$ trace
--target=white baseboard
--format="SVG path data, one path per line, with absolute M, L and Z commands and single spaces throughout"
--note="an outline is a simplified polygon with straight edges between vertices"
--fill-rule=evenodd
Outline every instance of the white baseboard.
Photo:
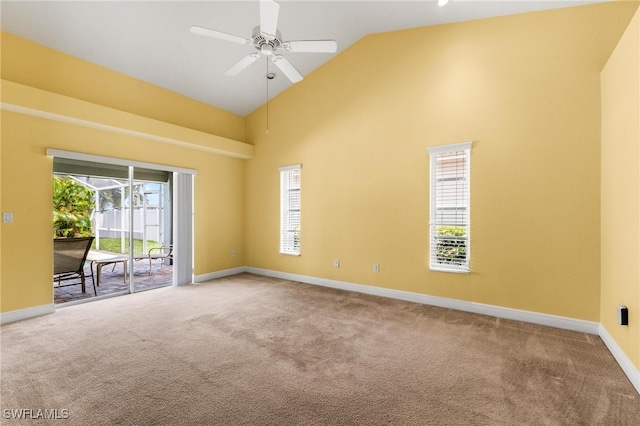
M 236 267 L 238 268 L 233 268 L 194 276 L 194 282 L 197 283 L 203 282 L 219 278 L 235 275 L 246 271 L 246 267 Z
M 55 313 L 55 304 L 47 304 L 24 309 L 17 310 L 8 312 L 0 313 L 0 324 L 5 324 L 48 314 Z
M 600 325 L 599 330 L 599 335 L 605 344 L 635 388 L 638 393 L 640 393 L 640 372 L 633 363 L 619 346 L 603 325 Z
M 599 335 L 599 323 L 540 313 L 452 299 L 378 287 L 326 279 L 275 271 L 250 267 L 246 267 L 245 271 L 251 273 L 279 278 L 327 287 L 402 300 L 412 302 L 486 315 L 507 319 L 520 321 L 585 333 Z

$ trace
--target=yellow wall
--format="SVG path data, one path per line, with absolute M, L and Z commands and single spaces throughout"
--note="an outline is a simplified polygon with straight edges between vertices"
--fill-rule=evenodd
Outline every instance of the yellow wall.
M 127 112 L 173 124 L 237 140 L 244 141 L 244 119 L 232 113 L 204 104 L 151 84 L 112 71 L 108 69 L 56 51 L 21 38 L 9 33 L 2 32 L 2 66 L 1 73 L 3 79 Z
M 249 266 L 420 293 L 594 321 L 600 320 L 600 72 L 638 4 L 609 3 L 373 35 L 361 40 L 270 103 L 268 134 L 264 107 L 247 117 L 247 141 L 255 145 L 255 157 L 247 162 L 245 181 L 245 261 Z M 428 147 L 473 140 L 471 198 L 471 275 L 462 275 L 428 271 Z M 278 193 L 278 166 L 302 162 L 302 256 L 278 255 L 279 214 Z M 340 269 L 333 268 L 333 259 L 341 259 Z M 381 272 L 373 273 L 373 263 L 380 263 Z
M 601 232 L 602 236 L 601 269 L 601 323 L 636 366 L 640 370 L 640 275 L 640 12 L 637 12 L 602 72 L 602 141 Z M 629 327 L 617 325 L 616 305 L 628 306 L 630 317 Z
M 48 147 L 99 155 L 197 169 L 195 181 L 195 274 L 203 274 L 243 265 L 242 193 L 244 165 L 242 160 L 203 152 L 200 146 L 194 145 L 194 149 L 35 117 L 3 110 L 1 117 L 1 210 L 14 212 L 14 224 L 2 224 L 0 312 L 8 312 L 52 303 L 51 273 L 52 269 L 51 211 L 52 159 L 45 154 Z M 2 32 L 2 77 L 10 82 L 3 85 L 14 88 L 13 82 L 105 106 L 136 115 L 126 115 L 126 119 L 131 126 L 161 128 L 151 118 L 225 137 L 244 138 L 244 119 L 105 69 L 53 51 Z M 79 116 L 85 113 L 86 103 L 67 99 L 65 113 Z M 86 87 L 86 81 L 93 81 L 96 86 L 91 90 Z M 233 249 L 239 254 L 235 257 L 230 256 Z M 39 70 L 39 75 L 26 71 Z M 42 70 L 52 70 L 51 75 Z

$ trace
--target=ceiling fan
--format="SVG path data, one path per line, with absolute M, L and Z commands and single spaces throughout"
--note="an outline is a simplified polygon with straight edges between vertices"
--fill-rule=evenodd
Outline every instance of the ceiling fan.
M 305 40 L 283 41 L 281 33 L 277 29 L 277 25 L 280 5 L 275 0 L 260 0 L 260 25 L 254 28 L 250 39 L 241 37 L 194 25 L 189 29 L 192 33 L 220 39 L 240 44 L 254 47 L 256 51 L 243 58 L 224 73 L 228 76 L 233 76 L 237 75 L 263 55 L 270 58 L 275 64 L 293 84 L 300 81 L 304 78 L 289 61 L 278 52 L 282 51 L 295 53 L 299 52 L 322 53 L 336 53 L 338 43 L 334 40 Z

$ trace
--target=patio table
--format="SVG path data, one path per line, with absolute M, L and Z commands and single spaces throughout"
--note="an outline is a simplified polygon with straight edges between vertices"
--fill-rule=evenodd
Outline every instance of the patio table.
M 99 285 L 100 281 L 102 267 L 111 264 L 123 263 L 124 271 L 124 282 L 127 283 L 127 276 L 128 272 L 127 268 L 129 257 L 125 255 L 120 255 L 115 253 L 97 250 L 90 250 L 86 258 L 90 263 L 92 281 L 94 276 L 93 267 L 94 263 L 96 266 L 96 285 Z

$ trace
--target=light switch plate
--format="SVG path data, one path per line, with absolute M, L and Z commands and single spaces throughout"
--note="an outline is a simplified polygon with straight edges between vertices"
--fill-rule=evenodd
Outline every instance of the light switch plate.
M 13 223 L 13 213 L 9 212 L 4 212 L 3 215 L 3 223 L 4 223 L 8 224 Z

